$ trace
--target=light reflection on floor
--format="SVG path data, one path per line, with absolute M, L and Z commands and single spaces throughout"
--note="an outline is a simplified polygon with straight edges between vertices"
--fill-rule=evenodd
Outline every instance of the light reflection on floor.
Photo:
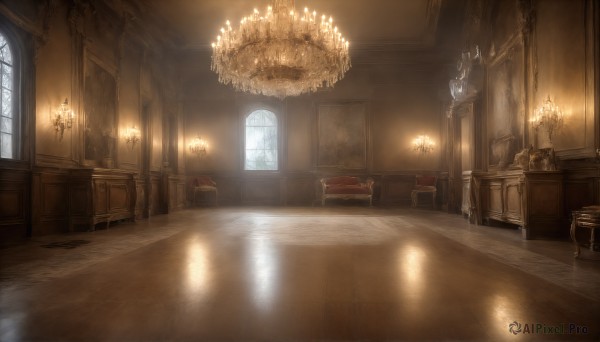
M 185 285 L 185 287 L 188 299 L 193 302 L 200 302 L 210 294 L 211 278 L 210 251 L 208 245 L 198 237 L 196 237 L 190 241 L 187 247 L 187 255 L 186 266 L 187 275 Z
M 412 303 L 419 303 L 424 287 L 423 270 L 425 266 L 426 256 L 423 250 L 415 245 L 409 244 L 407 245 L 402 245 L 397 252 L 397 258 L 398 270 L 400 290 L 404 298 Z
M 274 298 L 277 294 L 277 284 L 278 270 L 276 250 L 270 241 L 263 239 L 253 239 L 249 241 L 248 258 L 250 264 L 249 271 L 249 275 L 252 279 L 252 289 L 254 302 L 256 306 L 265 311 L 272 307 Z
M 392 340 L 483 339 L 504 340 L 512 338 L 507 326 L 516 319 L 552 323 L 565 317 L 599 328 L 588 321 L 600 310 L 578 295 L 488 256 L 489 251 L 500 252 L 511 247 L 511 255 L 518 261 L 531 257 L 532 252 L 516 254 L 521 244 L 510 245 L 490 238 L 479 230 L 473 233 L 448 222 L 448 214 L 437 220 L 434 213 L 410 218 L 412 211 L 379 216 L 353 215 L 353 208 L 346 209 L 346 215 L 314 215 L 311 208 L 302 209 L 305 215 L 285 215 L 285 209 L 272 211 L 280 214 L 246 215 L 248 209 L 216 209 L 213 216 L 199 218 L 192 212 L 170 215 L 171 223 L 182 216 L 178 234 L 159 232 L 163 238 L 151 239 L 147 230 L 144 244 L 131 238 L 128 253 L 120 245 L 113 257 L 94 259 L 97 254 L 110 255 L 114 246 L 95 242 L 67 251 L 68 256 L 44 263 L 44 267 L 18 268 L 24 273 L 9 273 L 13 282 L 28 282 L 33 273 L 44 274 L 46 265 L 61 268 L 61 274 L 13 292 L 21 297 L 0 297 L 0 340 L 62 339 L 60 333 L 68 332 L 80 340 L 224 340 L 254 339 L 291 340 Z M 550 258 L 538 254 L 534 260 L 537 269 L 551 263 Z M 85 269 L 69 269 L 69 261 L 78 259 L 87 262 Z M 94 291 L 108 298 L 90 296 L 90 281 L 96 281 Z M 121 242 L 119 232 L 105 232 Z M 563 266 L 572 272 L 585 272 L 569 265 Z M 593 281 L 596 274 L 590 273 L 581 277 Z

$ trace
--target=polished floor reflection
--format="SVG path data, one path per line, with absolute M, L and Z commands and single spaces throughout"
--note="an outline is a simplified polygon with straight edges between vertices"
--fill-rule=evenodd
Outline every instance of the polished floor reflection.
M 132 224 L 120 224 L 106 230 L 34 239 L 25 245 L 0 250 L 0 340 L 227 340 L 507 340 L 517 338 L 545 340 L 596 340 L 600 338 L 600 261 L 572 259 L 572 245 L 563 241 L 522 241 L 518 230 L 472 226 L 459 216 L 422 210 L 351 207 L 318 208 L 224 208 L 189 210 Z M 75 248 L 46 248 L 41 246 L 80 240 Z

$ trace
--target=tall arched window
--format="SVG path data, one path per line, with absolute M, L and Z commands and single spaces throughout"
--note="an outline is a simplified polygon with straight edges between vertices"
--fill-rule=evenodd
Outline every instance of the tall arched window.
M 14 91 L 15 84 L 14 79 L 13 56 L 9 43 L 6 37 L 0 31 L 0 76 L 1 80 L 0 93 L 0 106 L 1 110 L 0 117 L 0 158 L 13 159 L 16 155 L 15 151 L 17 147 L 16 140 L 17 133 L 14 103 L 15 102 Z
M 245 124 L 245 170 L 278 170 L 278 127 L 277 116 L 271 111 L 261 109 L 252 112 L 246 119 Z

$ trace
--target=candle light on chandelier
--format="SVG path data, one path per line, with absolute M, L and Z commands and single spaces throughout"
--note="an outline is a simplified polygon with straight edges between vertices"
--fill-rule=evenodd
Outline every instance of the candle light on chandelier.
M 548 138 L 551 143 L 553 134 L 561 128 L 563 124 L 564 119 L 563 114 L 560 108 L 551 100 L 549 95 L 542 105 L 535 110 L 533 116 L 530 120 L 533 128 L 537 131 L 541 127 L 545 128 L 548 133 Z
M 62 139 L 65 129 L 69 129 L 72 127 L 74 119 L 74 115 L 72 111 L 69 106 L 67 97 L 64 101 L 54 112 L 51 113 L 51 122 L 56 132 L 60 139 Z
M 197 137 L 193 139 L 189 145 L 189 149 L 191 153 L 196 154 L 198 158 L 201 158 L 202 156 L 206 155 L 207 151 L 207 144 L 205 140 L 204 140 L 199 136 L 197 136 Z
M 140 131 L 137 127 L 133 126 L 132 127 L 127 129 L 124 136 L 127 144 L 129 145 L 132 150 L 135 146 L 140 140 Z
M 332 88 L 336 82 L 342 79 L 351 66 L 349 48 L 349 43 L 342 35 L 330 16 L 323 15 L 319 17 L 316 12 L 305 8 L 303 12 L 295 10 L 295 0 L 271 0 L 271 5 L 261 14 L 256 8 L 253 13 L 241 19 L 239 26 L 233 26 L 229 20 L 221 29 L 216 41 L 211 44 L 213 49 L 211 69 L 219 75 L 219 82 L 232 85 L 234 89 L 246 92 L 281 98 L 315 92 L 322 88 Z
M 431 152 L 434 148 L 435 144 L 431 138 L 429 136 L 425 135 L 419 135 L 418 137 L 413 140 L 413 150 L 420 153 L 425 154 Z

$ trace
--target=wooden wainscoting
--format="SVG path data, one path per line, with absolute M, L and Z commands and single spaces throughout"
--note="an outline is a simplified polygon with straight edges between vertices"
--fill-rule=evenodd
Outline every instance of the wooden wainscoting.
M 415 174 L 396 174 L 394 175 L 383 175 L 381 178 L 381 194 L 380 203 L 387 205 L 410 205 L 411 201 L 411 193 L 415 184 Z
M 587 167 L 589 168 L 585 168 L 568 170 L 565 173 L 565 206 L 566 214 L 569 215 L 572 210 L 580 209 L 581 207 L 600 203 L 600 199 L 597 197 L 600 190 L 598 186 L 600 178 L 600 168 Z
M 25 240 L 29 233 L 30 203 L 30 172 L 18 170 L 2 169 L 0 173 L 0 245 L 8 245 L 21 242 Z
M 168 206 L 166 211 L 167 213 L 185 208 L 186 204 L 186 180 L 185 175 L 172 175 L 164 174 L 165 180 L 163 184 L 165 187 L 166 197 L 168 200 Z
M 145 180 L 140 178 L 136 178 L 135 182 L 136 194 L 135 219 L 141 219 L 145 217 L 147 213 L 145 212 L 146 204 L 146 193 Z
M 38 168 L 33 170 L 32 185 L 32 236 L 36 236 L 49 234 L 64 233 L 69 231 L 69 176 L 68 171 L 64 169 L 44 168 Z
M 243 178 L 242 183 L 242 203 L 246 205 L 282 205 L 282 187 L 283 179 L 278 176 L 248 176 Z
M 321 194 L 315 190 L 321 187 L 314 175 L 307 173 L 299 173 L 297 174 L 288 174 L 285 183 L 285 197 L 287 205 L 298 206 L 314 205 L 317 198 Z
M 161 195 L 161 185 L 162 181 L 161 180 L 162 176 L 160 172 L 152 172 L 147 176 L 148 178 L 146 184 L 146 193 L 148 194 L 147 201 L 147 206 L 146 211 L 150 217 L 151 216 L 160 214 L 164 212 L 163 207 L 163 202 Z

